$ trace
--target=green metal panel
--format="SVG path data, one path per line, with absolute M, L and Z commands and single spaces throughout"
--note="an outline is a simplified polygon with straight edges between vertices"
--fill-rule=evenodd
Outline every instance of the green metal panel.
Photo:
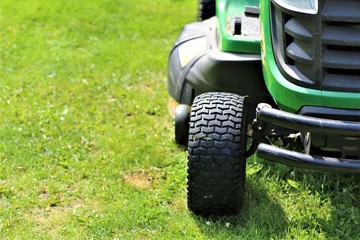
M 301 87 L 290 82 L 281 74 L 276 64 L 272 46 L 270 23 L 270 0 L 261 0 L 261 33 L 262 37 L 261 42 L 261 50 L 264 76 L 266 85 L 271 95 L 283 110 L 294 112 L 298 111 L 303 106 L 320 106 L 336 108 L 353 109 L 360 109 L 360 93 L 350 93 L 342 92 L 324 91 Z
M 260 54 L 260 41 L 257 39 L 251 39 L 239 36 L 235 36 L 230 32 L 228 24 L 230 17 L 237 15 L 243 15 L 245 11 L 245 6 L 259 6 L 259 0 L 216 0 L 216 9 L 217 15 L 219 22 L 219 46 L 220 50 L 230 52 L 253 53 Z

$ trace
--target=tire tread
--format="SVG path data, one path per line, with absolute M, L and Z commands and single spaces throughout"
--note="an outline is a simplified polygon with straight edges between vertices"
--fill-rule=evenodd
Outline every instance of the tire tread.
M 188 150 L 188 206 L 194 213 L 202 215 L 230 215 L 238 213 L 242 206 L 245 184 L 245 170 L 246 160 L 244 156 L 245 149 L 244 145 L 246 144 L 243 124 L 243 98 L 235 94 L 227 93 L 218 93 L 205 93 L 195 98 L 191 113 Z

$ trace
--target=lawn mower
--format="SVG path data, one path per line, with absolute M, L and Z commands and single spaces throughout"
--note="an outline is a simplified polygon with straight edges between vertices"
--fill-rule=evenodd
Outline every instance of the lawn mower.
M 188 146 L 188 171 L 187 184 L 189 209 L 196 214 L 205 215 L 233 215 L 239 212 L 244 201 L 246 166 L 246 159 L 255 153 L 263 159 L 303 169 L 344 174 L 360 174 L 360 1 L 356 0 L 216 0 L 199 0 L 198 5 L 198 21 L 185 25 L 170 53 L 168 61 L 168 92 L 178 104 L 175 110 L 175 141 L 179 144 Z

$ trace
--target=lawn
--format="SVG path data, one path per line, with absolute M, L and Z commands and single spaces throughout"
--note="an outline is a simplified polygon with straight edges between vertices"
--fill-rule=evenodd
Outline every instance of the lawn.
M 360 239 L 360 177 L 315 173 L 311 173 L 265 162 L 255 157 L 248 159 L 246 195 L 244 208 L 239 216 L 207 219 L 193 215 L 186 208 L 186 150 L 177 146 L 173 140 L 173 122 L 168 110 L 169 97 L 166 85 L 166 67 L 168 54 L 183 25 L 196 19 L 197 0 L 161 0 L 151 1 L 129 0 L 83 0 L 67 1 L 25 0 L 18 1 L 2 0 L 0 6 L 0 239 Z

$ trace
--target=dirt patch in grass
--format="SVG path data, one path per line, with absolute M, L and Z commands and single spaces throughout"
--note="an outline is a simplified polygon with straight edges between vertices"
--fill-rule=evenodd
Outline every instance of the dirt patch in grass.
M 155 91 L 150 85 L 141 83 L 142 84 L 137 84 L 136 87 L 137 89 L 144 90 L 150 93 L 154 93 Z
M 151 167 L 151 168 L 146 170 L 142 169 L 134 171 L 124 175 L 123 180 L 124 178 L 124 182 L 136 188 L 145 189 L 150 189 L 154 188 L 154 185 L 156 185 L 157 181 L 163 178 L 164 178 L 161 169 L 159 169 L 155 167 Z
M 71 219 L 80 214 L 84 214 L 89 211 L 96 211 L 98 210 L 96 206 L 90 206 L 86 204 L 81 202 L 76 201 L 66 206 L 51 205 L 45 208 L 36 208 L 24 216 L 27 219 L 32 222 L 36 225 L 36 230 L 40 233 L 44 231 L 51 235 L 55 237 L 61 235 L 60 231 L 66 226 Z
M 134 187 L 144 189 L 149 189 L 153 186 L 152 185 L 153 178 L 147 175 L 145 170 L 139 170 L 135 172 L 133 172 L 125 176 L 124 177 L 124 181 L 128 184 Z
M 44 209 L 36 209 L 33 213 L 32 215 L 37 224 L 45 227 L 45 228 L 49 227 L 49 228 L 56 224 L 59 225 L 66 219 L 66 215 L 67 215 L 69 211 L 68 207 L 50 207 L 50 206 Z
M 70 208 L 62 206 L 63 207 L 52 207 L 50 206 L 46 208 L 37 208 L 31 211 L 25 218 L 29 220 L 35 224 L 36 226 L 35 230 L 39 232 L 43 232 L 45 231 L 51 235 L 56 236 L 61 228 L 64 226 L 70 217 L 70 212 L 71 214 Z

